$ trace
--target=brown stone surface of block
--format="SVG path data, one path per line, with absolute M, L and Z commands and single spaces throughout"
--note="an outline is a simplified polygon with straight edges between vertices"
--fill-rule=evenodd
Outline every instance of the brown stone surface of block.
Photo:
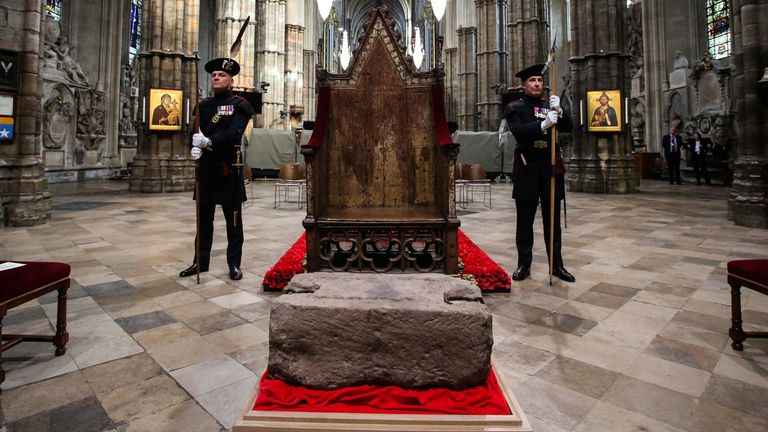
M 476 385 L 487 379 L 493 342 L 492 317 L 485 305 L 476 301 L 450 300 L 450 305 L 444 298 L 466 295 L 470 299 L 481 299 L 480 289 L 468 282 L 445 275 L 431 274 L 384 275 L 380 274 L 310 273 L 295 276 L 287 288 L 298 292 L 284 295 L 275 301 L 271 312 L 268 368 L 270 376 L 291 383 L 319 389 L 332 389 L 364 384 L 393 385 L 405 388 L 439 387 L 462 389 Z

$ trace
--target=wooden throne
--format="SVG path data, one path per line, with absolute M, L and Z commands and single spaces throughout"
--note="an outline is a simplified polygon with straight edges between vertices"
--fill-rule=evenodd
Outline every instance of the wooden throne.
M 407 56 L 387 7 L 379 6 L 370 10 L 347 73 L 332 74 L 323 69 L 317 69 L 318 102 L 315 127 L 308 143 L 301 149 L 307 163 L 307 215 L 303 223 L 306 230 L 308 271 L 405 271 L 458 273 L 457 232 L 460 223 L 456 216 L 454 171 L 458 145 L 452 141 L 446 124 L 442 81 L 444 74 L 441 68 L 416 73 L 412 58 Z

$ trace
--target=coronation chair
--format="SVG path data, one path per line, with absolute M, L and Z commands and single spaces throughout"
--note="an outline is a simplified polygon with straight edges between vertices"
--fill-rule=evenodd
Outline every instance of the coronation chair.
M 335 271 L 389 271 L 458 273 L 458 243 L 454 172 L 458 146 L 451 138 L 445 117 L 443 71 L 437 68 L 427 72 L 418 72 L 400 41 L 401 37 L 386 6 L 379 6 L 369 12 L 347 73 L 332 74 L 322 69 L 317 70 L 318 98 L 316 120 L 311 138 L 301 149 L 307 163 L 307 215 L 303 223 L 306 230 L 307 252 L 307 270 L 311 272 L 329 269 Z
M 70 283 L 70 268 L 68 264 L 53 262 L 12 262 L 0 261 L 0 269 L 8 268 L 0 271 L 0 333 L 2 340 L 0 347 L 0 385 L 5 379 L 5 372 L 2 368 L 2 353 L 24 341 L 43 342 L 51 342 L 56 346 L 55 355 L 60 356 L 66 352 L 65 346 L 69 338 L 66 328 L 66 306 L 67 294 Z M 3 334 L 2 329 L 2 321 L 9 310 L 53 291 L 58 291 L 58 301 L 56 331 L 55 335 Z M 24 265 L 11 268 L 16 264 Z

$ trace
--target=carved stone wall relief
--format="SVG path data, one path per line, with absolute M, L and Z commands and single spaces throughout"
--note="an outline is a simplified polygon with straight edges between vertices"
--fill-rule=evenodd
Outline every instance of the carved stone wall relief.
M 101 159 L 104 149 L 104 142 L 106 137 L 105 128 L 105 122 L 106 110 L 104 93 L 93 90 L 79 90 L 77 93 L 78 107 L 77 130 L 77 145 L 74 151 L 74 155 L 75 165 L 95 165 L 101 163 Z
M 72 127 L 74 123 L 75 104 L 72 94 L 66 86 L 56 86 L 53 91 L 52 94 L 43 105 L 43 146 L 47 149 L 60 149 L 68 147 L 69 142 L 73 139 Z

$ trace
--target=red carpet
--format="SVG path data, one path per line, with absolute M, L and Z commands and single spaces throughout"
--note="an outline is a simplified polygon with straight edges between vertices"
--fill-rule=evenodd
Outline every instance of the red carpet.
M 458 234 L 458 252 L 459 258 L 464 264 L 464 274 L 473 276 L 479 288 L 486 291 L 509 292 L 511 285 L 511 280 L 508 274 L 496 262 L 491 259 L 459 229 Z M 267 271 L 263 280 L 263 287 L 265 291 L 280 291 L 285 287 L 294 275 L 303 272 L 302 263 L 306 255 L 306 247 L 305 234 L 302 234 L 299 238 L 278 261 L 274 266 Z
M 451 414 L 474 415 L 511 415 L 510 410 L 492 369 L 487 381 L 480 385 L 461 391 L 440 388 L 419 390 L 405 389 L 393 386 L 380 386 L 364 385 L 326 391 L 291 385 L 279 380 L 268 379 L 266 371 L 261 378 L 259 391 L 253 409 L 263 411 L 284 411 L 391 414 Z

